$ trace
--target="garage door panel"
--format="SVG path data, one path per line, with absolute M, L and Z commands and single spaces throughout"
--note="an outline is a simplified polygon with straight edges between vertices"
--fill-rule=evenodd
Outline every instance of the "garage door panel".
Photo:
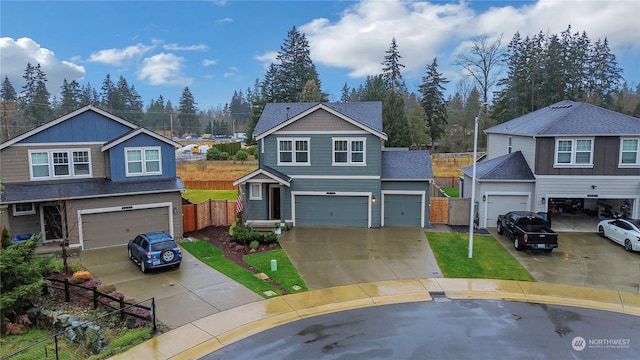
M 498 216 L 511 211 L 528 211 L 529 207 L 527 201 L 529 196 L 523 195 L 489 195 L 487 198 L 487 209 L 486 226 L 491 227 L 495 226 L 497 222 Z
M 368 197 L 360 196 L 333 196 L 297 195 L 295 202 L 295 220 L 296 226 L 307 227 L 315 226 L 324 227 L 368 227 Z
M 386 194 L 384 197 L 384 226 L 415 227 L 421 227 L 422 206 L 421 195 L 397 194 Z
M 83 244 L 84 249 L 91 249 L 121 245 L 123 245 L 138 234 L 153 231 L 165 231 L 169 233 L 169 207 L 160 207 L 156 208 L 124 211 L 90 214 L 86 214 L 82 216 Z

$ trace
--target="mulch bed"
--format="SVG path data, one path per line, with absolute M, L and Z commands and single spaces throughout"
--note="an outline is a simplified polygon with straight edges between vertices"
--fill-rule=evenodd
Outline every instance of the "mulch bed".
M 186 234 L 187 237 L 203 240 L 208 240 L 210 243 L 223 251 L 225 257 L 230 260 L 247 269 L 255 272 L 254 268 L 247 264 L 242 259 L 244 255 L 250 254 L 248 245 L 239 244 L 235 242 L 229 232 L 229 226 L 210 226 L 200 230 Z M 275 243 L 270 246 L 262 243 L 254 253 L 276 250 L 281 248 L 279 244 Z

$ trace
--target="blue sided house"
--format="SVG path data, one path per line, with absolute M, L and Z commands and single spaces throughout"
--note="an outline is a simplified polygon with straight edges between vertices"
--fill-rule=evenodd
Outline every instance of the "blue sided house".
M 140 233 L 162 230 L 175 237 L 182 237 L 181 195 L 184 185 L 176 175 L 175 149 L 182 145 L 93 106 L 86 106 L 0 144 L 0 168 L 3 187 L 0 198 L 0 225 L 9 229 L 10 233 L 18 240 L 36 233 L 43 233 L 45 243 L 67 239 L 71 248 L 92 249 L 123 245 Z
M 296 227 L 342 227 L 375 228 L 383 226 L 429 227 L 429 188 L 433 178 L 429 152 L 395 148 L 385 148 L 386 135 L 382 129 L 382 102 L 356 102 L 352 103 L 270 103 L 266 105 L 253 133 L 258 146 L 258 169 L 234 181 L 242 191 L 244 221 L 252 227 L 281 223 Z

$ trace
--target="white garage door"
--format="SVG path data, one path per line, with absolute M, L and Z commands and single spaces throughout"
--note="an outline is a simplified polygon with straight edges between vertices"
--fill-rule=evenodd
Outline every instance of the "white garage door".
M 164 231 L 170 234 L 169 215 L 169 207 L 160 207 L 156 208 L 86 214 L 82 214 L 82 226 L 83 248 L 85 250 L 128 244 L 128 240 L 133 239 L 137 234 L 153 231 Z
M 492 194 L 487 196 L 487 210 L 485 227 L 495 227 L 497 222 L 498 216 L 506 213 L 510 211 L 529 211 L 528 196 L 526 195 L 500 195 Z

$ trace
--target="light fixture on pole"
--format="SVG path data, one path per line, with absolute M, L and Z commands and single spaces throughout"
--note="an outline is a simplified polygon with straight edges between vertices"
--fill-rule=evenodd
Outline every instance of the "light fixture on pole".
M 474 142 L 473 153 L 471 194 L 470 206 L 469 229 L 468 258 L 473 258 L 473 240 L 475 213 L 474 214 L 475 206 L 475 199 L 476 177 L 476 165 L 477 153 L 478 131 L 478 123 L 480 114 L 482 111 L 485 104 L 483 103 L 480 107 L 478 114 L 475 118 L 474 123 Z

